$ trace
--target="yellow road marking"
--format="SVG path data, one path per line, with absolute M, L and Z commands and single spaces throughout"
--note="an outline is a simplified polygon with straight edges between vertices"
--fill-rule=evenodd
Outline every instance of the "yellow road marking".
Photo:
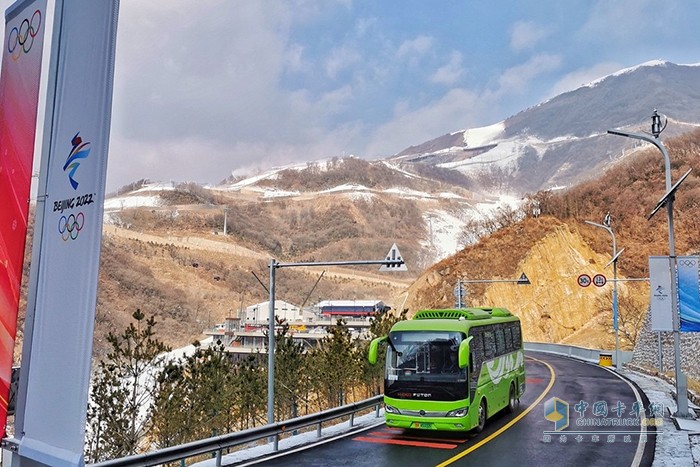
M 453 463 L 479 448 L 492 440 L 504 432 L 528 414 L 534 407 L 538 405 L 551 389 L 555 381 L 555 374 L 553 368 L 548 363 L 532 357 L 527 357 L 545 365 L 549 368 L 551 378 L 549 384 L 537 399 L 521 413 L 512 420 L 492 434 L 459 454 L 437 465 L 436 467 L 443 467 Z

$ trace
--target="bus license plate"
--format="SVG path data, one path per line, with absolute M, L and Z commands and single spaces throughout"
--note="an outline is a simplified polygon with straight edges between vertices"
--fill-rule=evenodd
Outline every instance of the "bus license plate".
M 413 428 L 428 429 L 432 429 L 434 424 L 430 423 L 418 422 L 414 422 L 413 426 L 415 427 Z

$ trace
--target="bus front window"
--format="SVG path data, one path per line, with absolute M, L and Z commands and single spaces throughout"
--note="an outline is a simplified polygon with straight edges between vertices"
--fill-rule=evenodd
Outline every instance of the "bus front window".
M 391 342 L 387 354 L 387 379 L 408 381 L 412 380 L 429 381 L 466 381 L 466 369 L 460 369 L 458 365 L 458 353 L 459 345 L 465 336 L 461 332 L 441 331 L 396 331 L 389 334 Z

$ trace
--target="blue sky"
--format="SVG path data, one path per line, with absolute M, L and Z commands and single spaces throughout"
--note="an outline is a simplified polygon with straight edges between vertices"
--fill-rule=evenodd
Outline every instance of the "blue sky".
M 121 0 L 117 53 L 108 190 L 140 178 L 217 183 L 232 173 L 252 173 L 278 165 L 352 154 L 367 158 L 384 157 L 448 132 L 495 123 L 544 100 L 618 70 L 658 58 L 676 63 L 700 63 L 697 28 L 700 23 L 700 10 L 694 1 L 600 0 L 445 1 L 261 0 Z

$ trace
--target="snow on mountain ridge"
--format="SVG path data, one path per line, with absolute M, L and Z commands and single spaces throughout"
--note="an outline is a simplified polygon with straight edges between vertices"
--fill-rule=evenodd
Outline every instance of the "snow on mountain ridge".
M 642 68 L 646 67 L 667 66 L 672 63 L 670 62 L 658 59 L 649 61 L 630 67 L 622 69 L 608 75 L 601 77 L 586 84 L 580 87 L 594 87 L 598 85 L 607 79 L 612 77 L 616 77 L 620 76 L 637 71 Z

